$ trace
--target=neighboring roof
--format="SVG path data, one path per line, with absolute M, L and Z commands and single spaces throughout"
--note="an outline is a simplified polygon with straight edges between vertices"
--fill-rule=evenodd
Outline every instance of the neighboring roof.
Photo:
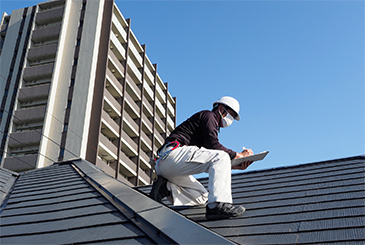
M 198 243 L 215 244 L 232 244 L 228 240 L 189 220 L 161 204 L 154 201 L 123 183 L 107 175 L 91 164 L 82 160 L 74 160 L 27 172 L 20 174 L 4 203 L 0 211 L 0 238 L 2 244 L 111 244 L 164 244 L 179 243 L 194 244 Z M 181 230 L 188 232 L 188 236 Z
M 365 244 L 365 156 L 347 158 L 265 170 L 244 172 L 232 176 L 232 191 L 234 203 L 243 205 L 247 210 L 242 217 L 228 220 L 214 221 L 206 221 L 205 216 L 205 208 L 177 208 L 171 207 L 187 217 L 234 242 L 242 244 Z M 138 187 L 141 191 L 148 193 L 151 187 Z M 208 178 L 200 179 L 203 185 L 207 186 Z
M 0 204 L 2 204 L 4 199 L 6 198 L 6 196 L 9 192 L 15 181 L 19 175 L 19 174 L 16 173 L 12 171 L 2 168 L 0 168 Z

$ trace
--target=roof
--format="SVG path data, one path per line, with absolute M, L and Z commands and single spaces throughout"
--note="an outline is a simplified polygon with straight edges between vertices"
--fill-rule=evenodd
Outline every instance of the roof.
M 0 168 L 0 204 L 3 203 L 4 198 L 5 200 L 6 195 L 10 190 L 12 188 L 13 184 L 19 175 L 19 174 L 16 173 L 12 171 L 2 168 Z
M 0 216 L 1 244 L 102 244 L 106 243 L 123 244 L 162 244 L 181 243 L 194 244 L 203 242 L 209 244 L 232 244 L 227 239 L 187 219 L 183 216 L 142 194 L 123 183 L 107 175 L 93 165 L 83 160 L 75 160 L 67 162 L 58 163 L 51 166 L 23 173 L 18 176 L 12 189 L 8 192 L 2 207 Z M 182 230 L 190 232 L 188 237 L 181 233 Z
M 48 167 L 19 174 L 8 173 L 10 182 L 15 181 L 13 186 L 2 192 L 6 195 L 0 213 L 1 243 L 68 244 L 103 244 L 107 243 L 122 244 L 163 244 L 167 243 L 186 244 L 226 244 L 230 243 L 249 244 L 364 244 L 365 240 L 364 226 L 365 210 L 365 156 L 358 156 L 340 159 L 265 170 L 243 172 L 232 176 L 232 190 L 234 203 L 245 205 L 246 211 L 242 217 L 228 220 L 214 221 L 205 220 L 205 207 L 173 207 L 155 202 L 147 196 L 151 186 L 140 187 L 134 189 L 106 174 L 90 163 L 80 160 L 58 163 Z M 207 187 L 208 178 L 199 180 Z
M 205 216 L 205 207 L 196 208 L 172 207 L 183 215 L 234 242 L 241 244 L 307 244 L 311 243 L 332 244 L 365 244 L 365 156 L 357 156 L 348 158 L 304 164 L 295 166 L 256 171 L 243 172 L 232 176 L 232 191 L 234 203 L 243 205 L 246 209 L 242 217 L 228 220 L 214 221 L 206 221 Z M 140 190 L 148 194 L 150 187 L 140 187 Z M 209 179 L 205 178 L 199 180 L 207 187 Z

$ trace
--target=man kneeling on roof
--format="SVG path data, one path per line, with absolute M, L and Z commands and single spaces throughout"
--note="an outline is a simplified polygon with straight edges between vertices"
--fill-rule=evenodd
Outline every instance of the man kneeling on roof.
M 158 157 L 156 160 L 156 167 L 157 179 L 154 183 L 150 195 L 150 197 L 159 202 L 166 196 L 174 206 L 182 206 L 202 205 L 206 204 L 206 219 L 212 220 L 225 219 L 242 215 L 245 210 L 244 206 L 236 205 L 232 205 L 231 180 L 231 159 L 242 158 L 253 154 L 252 149 L 246 149 L 239 153 L 225 147 L 218 141 L 218 133 L 221 127 L 224 128 L 230 126 L 235 118 L 238 122 L 240 118 L 239 112 L 240 108 L 239 102 L 235 99 L 228 96 L 224 96 L 216 101 L 213 105 L 212 111 L 206 110 L 198 112 L 182 123 L 173 131 L 165 141 L 164 145 L 158 150 Z M 209 192 L 192 176 L 204 172 L 209 173 Z M 245 170 L 252 162 L 244 162 L 240 165 L 232 168 Z

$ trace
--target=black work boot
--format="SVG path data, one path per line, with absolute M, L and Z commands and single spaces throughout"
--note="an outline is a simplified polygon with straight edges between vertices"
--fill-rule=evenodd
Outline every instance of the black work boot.
M 158 177 L 157 175 L 157 180 L 155 181 L 154 182 L 150 193 L 149 196 L 156 201 L 162 203 L 162 199 L 167 196 L 171 195 L 171 193 L 167 188 L 167 179 L 159 175 Z
M 234 206 L 230 204 L 219 202 L 217 206 L 213 208 L 209 208 L 207 204 L 206 209 L 206 218 L 209 220 L 213 220 L 228 219 L 233 217 L 237 217 L 243 214 L 245 210 L 246 209 L 242 206 Z

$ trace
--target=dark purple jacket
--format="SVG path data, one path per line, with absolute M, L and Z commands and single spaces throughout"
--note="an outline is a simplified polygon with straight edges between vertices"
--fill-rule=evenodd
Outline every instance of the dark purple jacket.
M 232 159 L 236 156 L 236 152 L 223 146 L 218 139 L 218 132 L 219 126 L 218 121 L 220 117 L 217 111 L 213 112 L 214 111 L 204 110 L 199 112 L 198 112 L 182 123 L 177 127 L 173 131 L 165 141 L 165 143 L 170 142 L 176 140 L 182 145 L 194 146 L 203 147 L 209 149 L 213 149 L 222 150 L 228 153 L 231 159 Z

